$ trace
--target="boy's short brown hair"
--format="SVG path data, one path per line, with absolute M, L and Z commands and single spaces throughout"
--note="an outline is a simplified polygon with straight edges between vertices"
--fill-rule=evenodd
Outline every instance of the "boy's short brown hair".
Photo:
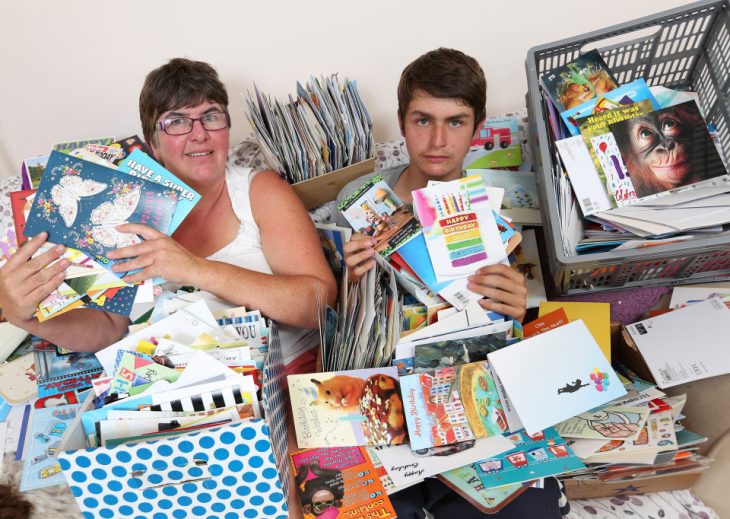
M 208 63 L 181 58 L 173 58 L 166 64 L 150 72 L 147 76 L 140 95 L 139 102 L 140 119 L 145 140 L 151 144 L 156 144 L 155 124 L 162 113 L 178 108 L 195 106 L 207 100 L 211 102 L 220 104 L 223 110 L 227 112 L 228 94 L 215 69 Z
M 403 70 L 398 87 L 398 106 L 399 118 L 402 125 L 410 102 L 418 90 L 422 90 L 432 96 L 439 98 L 448 98 L 461 99 L 474 110 L 475 120 L 475 128 L 484 118 L 486 114 L 486 95 L 487 85 L 483 70 L 475 59 L 455 49 L 439 48 L 421 56 L 411 63 Z

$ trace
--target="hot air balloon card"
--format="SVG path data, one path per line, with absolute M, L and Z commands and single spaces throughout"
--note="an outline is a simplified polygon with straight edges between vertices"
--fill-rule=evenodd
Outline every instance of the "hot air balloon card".
M 502 384 L 527 433 L 532 434 L 582 413 L 587 412 L 626 394 L 626 390 L 597 343 L 582 320 L 577 320 L 489 354 L 488 359 Z
M 411 212 L 399 199 L 378 174 L 371 178 L 357 190 L 347 199 L 341 202 L 338 207 L 354 230 L 367 235 L 375 240 L 374 248 L 381 256 L 386 257 L 420 233 L 421 227 Z
M 585 468 L 585 466 L 573 452 L 562 437 L 552 428 L 548 428 L 530 435 L 523 430 L 506 437 L 515 444 L 515 448 L 497 456 L 485 459 L 474 464 L 477 473 L 484 487 L 489 488 L 561 474 Z
M 143 239 L 134 234 L 117 232 L 116 227 L 124 223 L 141 223 L 167 234 L 178 199 L 175 190 L 158 185 L 103 166 L 54 151 L 50 156 L 26 224 L 25 232 L 30 236 L 46 231 L 50 242 L 61 244 L 84 251 L 105 264 L 111 264 L 106 255 L 111 250 L 140 243 Z

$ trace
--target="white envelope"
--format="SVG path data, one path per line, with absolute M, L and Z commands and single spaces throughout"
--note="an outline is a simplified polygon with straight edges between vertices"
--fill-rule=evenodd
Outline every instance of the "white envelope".
M 514 448 L 514 444 L 506 438 L 500 435 L 476 440 L 474 447 L 448 456 L 415 456 L 408 444 L 384 447 L 374 447 L 373 449 L 395 485 L 397 486 L 414 484 L 428 477 L 484 459 L 505 452 Z
M 190 344 L 203 333 L 208 333 L 213 335 L 222 333 L 205 301 L 198 301 L 179 310 L 174 314 L 138 331 L 107 347 L 96 353 L 97 357 L 107 374 L 112 374 L 116 360 L 117 352 L 121 350 L 133 351 L 140 340 L 147 339 L 151 336 L 162 337 L 166 335 L 177 342 Z
M 642 355 L 659 388 L 664 388 L 715 376 L 730 373 L 730 357 L 727 338 L 730 334 L 730 311 L 718 297 L 693 304 L 681 309 L 632 324 L 626 327 Z
M 412 342 L 420 339 L 438 336 L 444 334 L 490 324 L 492 322 L 487 313 L 476 301 L 471 301 L 464 309 L 419 330 L 407 336 L 407 342 Z
M 584 141 L 582 135 L 572 137 L 555 142 L 579 204 L 585 216 L 596 212 L 610 210 L 612 205 Z
M 686 188 L 681 191 L 653 198 L 645 199 L 633 204 L 644 207 L 661 207 L 672 206 L 726 193 L 730 190 L 730 186 L 725 179 L 721 183 L 720 179 L 710 179 L 697 184 L 690 188 Z M 721 177 L 723 180 L 727 177 Z

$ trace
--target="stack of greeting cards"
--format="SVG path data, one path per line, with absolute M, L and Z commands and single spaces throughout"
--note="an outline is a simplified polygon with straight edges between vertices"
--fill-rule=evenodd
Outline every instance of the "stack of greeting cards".
M 41 321 L 79 307 L 101 308 L 106 311 L 130 315 L 134 301 L 143 295 L 121 279 L 123 274 L 113 272 L 107 254 L 111 250 L 140 243 L 143 239 L 137 235 L 121 233 L 115 228 L 124 223 L 145 224 L 165 234 L 172 234 L 200 199 L 200 195 L 145 154 L 138 139 L 132 137 L 117 146 L 105 142 L 91 142 L 80 148 L 71 143 L 64 152 L 54 149 L 44 161 L 29 161 L 26 168 L 28 189 L 10 194 L 16 231 L 8 230 L 3 234 L 3 263 L 27 238 L 42 232 L 48 232 L 48 243 L 41 249 L 40 254 L 58 243 L 67 247 L 63 257 L 72 263 L 66 272 L 65 282 L 38 306 L 37 317 Z M 149 300 L 147 288 L 143 297 Z

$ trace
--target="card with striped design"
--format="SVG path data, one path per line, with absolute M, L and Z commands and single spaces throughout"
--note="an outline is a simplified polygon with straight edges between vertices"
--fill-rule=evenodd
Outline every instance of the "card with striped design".
M 426 244 L 437 281 L 441 282 L 467 276 L 483 266 L 499 263 L 505 259 L 506 255 L 498 227 L 491 208 L 485 185 L 478 174 L 452 181 L 434 184 L 413 192 L 414 209 L 422 225 Z

